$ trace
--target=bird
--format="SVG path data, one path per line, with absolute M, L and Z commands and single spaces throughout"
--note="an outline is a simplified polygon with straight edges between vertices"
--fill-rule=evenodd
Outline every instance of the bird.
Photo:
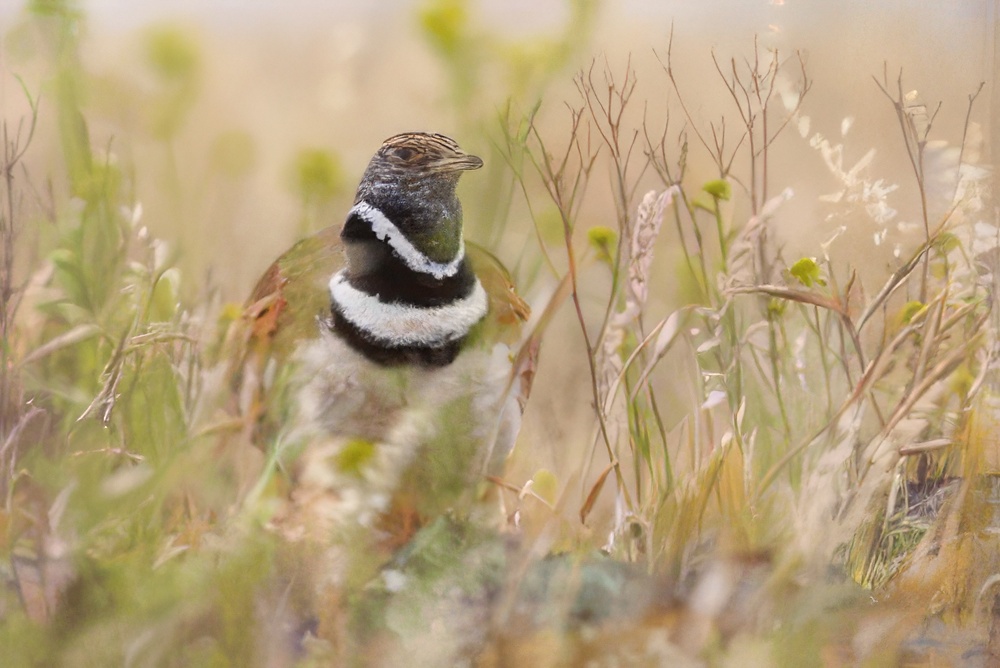
M 464 239 L 462 207 L 455 190 L 462 174 L 482 167 L 483 159 L 462 150 L 453 139 L 437 133 L 409 132 L 388 137 L 370 159 L 342 225 L 332 225 L 296 243 L 263 273 L 243 310 L 242 350 L 230 375 L 237 408 L 257 444 L 291 458 L 286 504 L 273 521 L 291 539 L 360 544 L 384 560 L 431 520 L 475 503 L 484 476 L 497 475 L 513 445 L 533 378 L 537 347 L 524 336 L 530 309 L 516 291 L 510 274 L 493 254 Z M 330 563 L 331 570 L 344 570 L 344 563 Z M 344 562 L 339 549 L 330 562 Z

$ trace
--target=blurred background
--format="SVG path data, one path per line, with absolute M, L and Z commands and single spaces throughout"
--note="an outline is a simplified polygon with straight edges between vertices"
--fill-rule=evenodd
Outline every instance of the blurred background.
M 725 323 L 732 296 L 722 284 L 738 273 L 712 235 L 726 228 L 734 244 L 764 223 L 774 271 L 752 277 L 825 293 L 834 281 L 796 282 L 790 267 L 800 258 L 813 261 L 819 278 L 856 271 L 852 317 L 929 237 L 925 230 L 949 214 L 966 260 L 963 288 L 940 298 L 983 303 L 972 260 L 998 245 L 992 164 L 1000 153 L 998 0 L 843 0 L 823 3 L 804 0 L 544 0 L 226 1 L 8 0 L 0 4 L 0 113 L 9 136 L 23 137 L 35 108 L 38 126 L 17 168 L 20 219 L 13 273 L 30 289 L 73 283 L 59 274 L 84 204 L 113 202 L 124 210 L 104 216 L 122 258 L 152 238 L 157 279 L 148 289 L 169 302 L 148 320 L 187 332 L 191 321 L 234 312 L 267 266 L 298 238 L 342 221 L 370 156 L 388 135 L 415 130 L 445 133 L 485 160 L 485 169 L 464 176 L 460 186 L 468 238 L 491 248 L 510 269 L 521 292 L 540 314 L 568 269 L 567 244 L 578 254 L 579 312 L 568 301 L 555 311 L 544 337 L 536 382 L 506 482 L 537 485 L 558 525 L 545 545 L 600 547 L 624 526 L 622 484 L 603 484 L 609 470 L 594 412 L 597 379 L 587 361 L 602 361 L 600 348 L 587 349 L 625 300 L 611 242 L 633 229 L 644 194 L 678 184 L 691 198 L 669 214 L 656 240 L 642 314 L 609 357 L 625 357 L 652 327 L 683 307 Z M 799 547 L 809 542 L 786 509 L 811 498 L 807 462 L 761 508 L 742 497 L 727 507 L 726 489 L 770 489 L 772 464 L 816 428 L 854 388 L 850 361 L 842 384 L 830 383 L 835 325 L 783 309 L 758 301 L 732 340 L 733 360 L 764 380 L 780 373 L 752 358 L 755 349 L 780 350 L 792 399 L 724 393 L 728 370 L 704 363 L 715 341 L 705 325 L 683 329 L 687 350 L 670 350 L 649 380 L 661 403 L 625 410 L 617 450 L 649 498 L 633 510 L 686 567 L 703 541 L 700 521 L 680 522 L 693 493 L 719 499 L 713 520 L 723 536 L 730 527 L 754 550 L 789 542 L 787 582 L 795 580 Z M 19 312 L 24 335 L 9 348 L 27 359 L 24 385 L 49 394 L 72 438 L 102 440 L 74 422 L 95 397 L 116 354 L 107 339 L 73 354 L 73 377 L 63 379 L 49 340 L 71 350 L 86 327 L 116 323 L 114 298 L 104 310 L 60 312 L 49 321 L 30 307 Z M 538 162 L 578 149 L 596 156 L 574 206 L 569 239 Z M 744 91 L 733 83 L 755 70 L 768 72 L 771 139 L 764 155 L 747 140 Z M 926 298 L 913 279 L 877 312 L 881 332 L 861 342 L 875 355 Z M 747 404 L 765 454 L 742 451 L 729 488 L 715 466 Z M 662 454 L 638 453 L 652 411 L 662 433 Z M 165 378 L 186 380 L 176 349 L 163 353 Z M 790 330 L 760 345 L 762 326 L 787 316 Z M 947 284 L 956 266 L 948 247 L 938 279 Z M 73 476 L 52 474 L 46 502 Z M 722 137 L 728 164 L 722 170 L 711 148 Z M 663 163 L 679 169 L 665 176 L 651 158 L 659 146 Z M 614 116 L 620 155 L 605 140 Z M 967 375 L 979 374 L 977 350 L 969 353 Z M 900 358 L 896 372 L 927 365 Z M 919 166 L 907 138 L 921 137 Z M 94 477 L 118 474 L 117 458 Z M 833 550 L 811 565 L 825 570 Z M 661 457 L 669 484 L 656 479 Z M 904 461 L 893 484 L 908 480 Z M 702 284 L 692 265 L 700 256 Z
M 944 101 L 936 124 L 950 143 L 958 142 L 966 98 L 983 81 L 990 83 L 996 59 L 996 4 L 990 0 L 943 3 L 905 1 L 814 3 L 791 0 L 603 3 L 593 0 L 491 2 L 466 0 L 277 3 L 279 2 L 79 2 L 80 89 L 96 146 L 103 146 L 124 164 L 151 166 L 136 173 L 136 197 L 152 230 L 178 247 L 183 267 L 201 277 L 209 270 L 228 295 L 239 296 L 276 254 L 306 230 L 337 222 L 372 151 L 386 136 L 413 128 L 454 134 L 471 149 L 489 155 L 501 112 L 510 100 L 526 109 L 540 101 L 543 118 L 555 130 L 563 123 L 562 107 L 577 100 L 572 76 L 596 63 L 621 74 L 630 64 L 638 82 L 632 112 L 660 123 L 674 103 L 662 65 L 672 29 L 676 73 L 695 119 L 706 126 L 725 108 L 728 94 L 719 83 L 710 56 L 746 58 L 756 41 L 787 56 L 800 51 L 816 84 L 805 103 L 813 133 L 839 138 L 844 119 L 852 119 L 844 160 L 852 164 L 870 148 L 892 149 L 895 119 L 872 79 L 888 68 L 891 81 L 902 68 L 908 90 L 918 90 L 928 104 Z M 19 119 L 27 109 L 15 75 L 44 97 L 49 54 L 25 17 L 25 3 L 10 1 L 0 9 L 3 42 L 0 102 L 5 119 Z M 786 142 L 776 183 L 807 170 L 826 172 L 805 143 Z M 43 105 L 39 144 L 28 158 L 41 162 L 56 142 L 50 105 Z M 492 217 L 473 196 L 466 196 L 474 238 L 489 239 Z M 989 120 L 997 115 L 991 87 L 986 88 L 976 111 L 985 150 L 990 145 Z M 587 218 L 602 220 L 601 189 L 595 187 Z M 801 215 L 809 218 L 814 192 L 801 192 Z M 464 187 L 481 198 L 484 178 L 477 174 Z M 693 169 L 711 174 L 704 158 L 692 152 Z M 496 180 L 503 164 L 494 156 L 488 164 Z M 802 178 L 821 195 L 827 182 Z M 813 225 L 799 221 L 794 232 L 812 232 Z M 890 166 L 879 154 L 870 169 Z
M 184 277 L 181 290 L 189 299 L 211 284 L 228 300 L 241 301 L 263 269 L 298 237 L 341 220 L 368 159 L 381 140 L 402 130 L 446 132 L 487 160 L 487 170 L 465 177 L 462 186 L 469 238 L 495 248 L 529 298 L 543 295 L 555 278 L 542 268 L 531 222 L 553 220 L 552 205 L 528 209 L 502 157 L 502 116 L 511 108 L 521 115 L 539 105 L 536 119 L 555 153 L 568 138 L 567 108 L 581 101 L 574 79 L 578 72 L 612 72 L 620 82 L 630 67 L 637 83 L 627 114 L 630 127 L 662 127 L 669 117 L 671 136 L 690 129 L 663 68 L 672 33 L 674 73 L 694 123 L 704 132 L 733 104 L 712 62 L 752 57 L 755 40 L 763 50 L 777 49 L 783 60 L 799 52 L 814 85 L 802 105 L 809 124 L 776 143 L 770 179 L 795 194 L 775 217 L 776 238 L 791 258 L 811 254 L 841 223 L 849 226 L 831 252 L 853 259 L 873 282 L 888 274 L 895 246 L 908 243 L 904 223 L 916 224 L 919 212 L 893 109 L 872 78 L 904 76 L 905 87 L 932 107 L 941 101 L 934 137 L 953 149 L 937 153 L 941 173 L 954 168 L 970 94 L 986 81 L 974 111 L 969 161 L 987 163 L 997 148 L 992 124 L 1000 112 L 992 81 L 997 55 L 995 0 L 964 0 L 952 3 L 895 0 L 824 3 L 784 0 L 687 2 L 570 0 L 549 2 L 448 0 L 369 2 L 80 2 L 68 6 L 79 15 L 74 54 L 58 54 L 59 41 L 44 33 L 45 13 L 63 4 L 6 1 L 0 9 L 0 113 L 11 123 L 29 113 L 20 82 L 41 99 L 39 131 L 25 160 L 29 173 L 61 178 L 53 74 L 59 58 L 79 58 L 71 75 L 97 152 L 128 171 L 144 224 L 168 245 Z M 556 348 L 573 357 L 581 344 L 571 315 L 564 313 L 544 362 L 529 416 L 568 416 L 565 421 L 538 420 L 535 453 L 558 468 L 561 449 L 543 445 L 589 438 L 563 431 L 588 422 L 570 417 L 588 411 L 586 385 L 572 380 L 580 365 L 564 365 Z M 863 216 L 832 219 L 819 198 L 841 187 L 814 145 L 816 137 L 841 145 L 844 172 L 875 149 L 863 172 L 900 188 L 888 197 L 898 216 L 882 227 Z M 603 161 L 596 169 L 580 218 L 581 227 L 609 225 L 615 214 Z M 684 179 L 698 185 L 718 174 L 707 154 L 693 147 Z M 665 272 L 653 306 L 660 312 L 678 304 L 677 279 Z M 670 265 L 678 241 L 666 233 L 659 251 Z M 656 181 L 649 170 L 636 181 L 639 196 Z M 750 214 L 747 202 L 736 203 L 730 216 L 745 220 Z
M 144 224 L 168 249 L 181 274 L 180 294 L 195 300 L 210 287 L 228 301 L 241 302 L 264 268 L 297 238 L 341 220 L 368 159 L 384 137 L 406 130 L 443 131 L 486 160 L 487 168 L 462 180 L 468 237 L 493 248 L 512 270 L 522 292 L 539 308 L 560 273 L 543 264 L 537 235 L 558 247 L 561 230 L 539 184 L 517 185 L 504 158 L 504 120 L 533 112 L 553 154 L 568 142 L 568 109 L 580 106 L 579 74 L 636 83 L 624 124 L 631 133 L 646 127 L 675 136 L 709 128 L 734 107 L 712 57 L 726 67 L 776 50 L 783 62 L 799 54 L 812 85 L 790 130 L 775 144 L 769 177 L 775 193 L 789 186 L 795 195 L 774 217 L 772 239 L 790 257 L 818 254 L 818 245 L 842 225 L 847 228 L 830 248 L 835 258 L 850 258 L 871 287 L 888 275 L 902 248 L 914 245 L 919 206 L 893 109 L 875 81 L 903 82 L 932 111 L 940 100 L 931 170 L 952 171 L 965 133 L 967 162 L 987 164 L 997 149 L 994 127 L 1000 107 L 992 82 L 998 56 L 995 0 L 947 3 L 895 0 L 822 3 L 782 0 L 690 2 L 569 0 L 562 2 L 435 0 L 376 2 L 81 2 L 67 5 L 38 0 L 0 6 L 0 112 L 10 125 L 30 114 L 22 85 L 40 100 L 39 128 L 23 163 L 41 191 L 45 180 L 66 178 L 57 129 L 58 70 L 66 68 L 97 154 L 125 171 Z M 515 475 L 528 476 L 538 466 L 578 472 L 580 447 L 593 439 L 588 394 L 579 326 L 566 308 L 552 326 L 522 439 L 532 445 L 515 460 Z M 649 309 L 657 318 L 683 302 L 676 237 L 662 235 Z M 828 200 L 855 166 L 854 174 L 883 187 L 880 203 L 893 214 L 878 223 L 864 207 L 831 211 Z M 614 224 L 615 206 L 605 153 L 600 157 L 579 216 L 579 228 Z M 684 179 L 695 185 L 717 176 L 717 168 L 700 147 L 692 145 Z M 606 270 L 593 265 L 583 270 L 597 326 L 607 286 Z M 630 208 L 657 182 L 652 170 L 637 170 Z M 931 195 L 939 214 L 946 208 L 954 182 L 944 175 Z M 67 7 L 77 16 L 73 35 L 58 35 L 54 15 Z M 746 199 L 735 198 L 727 215 L 745 221 L 751 213 Z M 985 83 L 964 133 L 969 96 Z M 678 86 L 673 91 L 667 74 L 668 46 Z M 677 104 L 682 93 L 690 121 Z

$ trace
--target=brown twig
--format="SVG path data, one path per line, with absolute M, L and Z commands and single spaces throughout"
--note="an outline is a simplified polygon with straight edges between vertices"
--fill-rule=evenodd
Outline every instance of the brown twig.
M 902 83 L 902 67 L 897 75 L 895 96 L 889 92 L 887 65 L 884 64 L 882 83 L 873 75 L 873 79 L 878 87 L 893 106 L 899 124 L 907 154 L 917 184 L 921 208 L 921 213 L 925 234 L 925 240 L 929 242 L 931 236 L 924 166 L 924 152 L 927 140 L 935 118 L 941 107 L 940 101 L 933 113 L 929 115 L 925 126 L 918 129 L 915 117 L 915 112 L 911 112 L 906 104 Z M 924 254 L 919 297 L 921 302 L 926 301 L 929 277 L 929 256 Z M 926 109 L 925 105 L 918 105 Z

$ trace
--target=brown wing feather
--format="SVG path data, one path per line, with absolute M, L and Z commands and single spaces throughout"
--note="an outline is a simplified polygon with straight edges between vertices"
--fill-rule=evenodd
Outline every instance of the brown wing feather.
M 261 277 L 245 306 L 244 316 L 251 324 L 252 336 L 259 339 L 260 344 L 267 343 L 268 353 L 283 357 L 293 349 L 296 340 L 315 334 L 316 318 L 329 309 L 328 280 L 344 265 L 342 247 L 339 236 L 339 226 L 331 226 L 297 243 L 277 260 Z
M 316 335 L 316 318 L 329 309 L 328 281 L 330 277 L 343 266 L 342 248 L 339 237 L 339 226 L 332 226 L 300 241 L 287 251 L 264 272 L 244 306 L 242 317 L 236 325 L 237 333 L 230 337 L 230 364 L 228 377 L 232 395 L 231 411 L 242 416 L 252 431 L 266 410 L 265 397 L 268 390 L 262 382 L 270 360 L 275 357 L 280 364 L 293 349 L 298 338 Z
M 537 366 L 540 340 L 540 332 L 533 332 L 526 335 L 522 330 L 530 315 L 530 307 L 517 293 L 509 273 L 500 261 L 486 250 L 473 244 L 467 244 L 467 253 L 475 271 L 489 297 L 490 302 L 489 327 L 491 331 L 486 336 L 510 345 L 515 352 L 512 362 L 512 371 L 509 382 L 516 395 L 520 410 L 524 410 L 533 382 Z M 508 452 L 512 443 L 505 447 Z
M 521 327 L 530 315 L 530 309 L 526 302 L 517 295 L 513 282 L 508 272 L 497 258 L 483 248 L 475 244 L 467 243 L 467 256 L 476 274 L 483 286 L 489 298 L 489 317 L 495 329 L 493 333 L 500 341 L 510 344 L 516 344 L 521 338 Z

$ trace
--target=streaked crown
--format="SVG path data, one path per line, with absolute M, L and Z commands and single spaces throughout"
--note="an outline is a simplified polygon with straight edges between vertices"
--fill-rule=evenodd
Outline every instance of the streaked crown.
M 464 152 L 453 139 L 443 135 L 434 133 L 402 133 L 386 139 L 371 161 L 368 169 L 376 168 L 382 171 L 395 172 L 406 175 L 423 173 L 428 174 L 478 169 L 484 164 L 479 157 Z

